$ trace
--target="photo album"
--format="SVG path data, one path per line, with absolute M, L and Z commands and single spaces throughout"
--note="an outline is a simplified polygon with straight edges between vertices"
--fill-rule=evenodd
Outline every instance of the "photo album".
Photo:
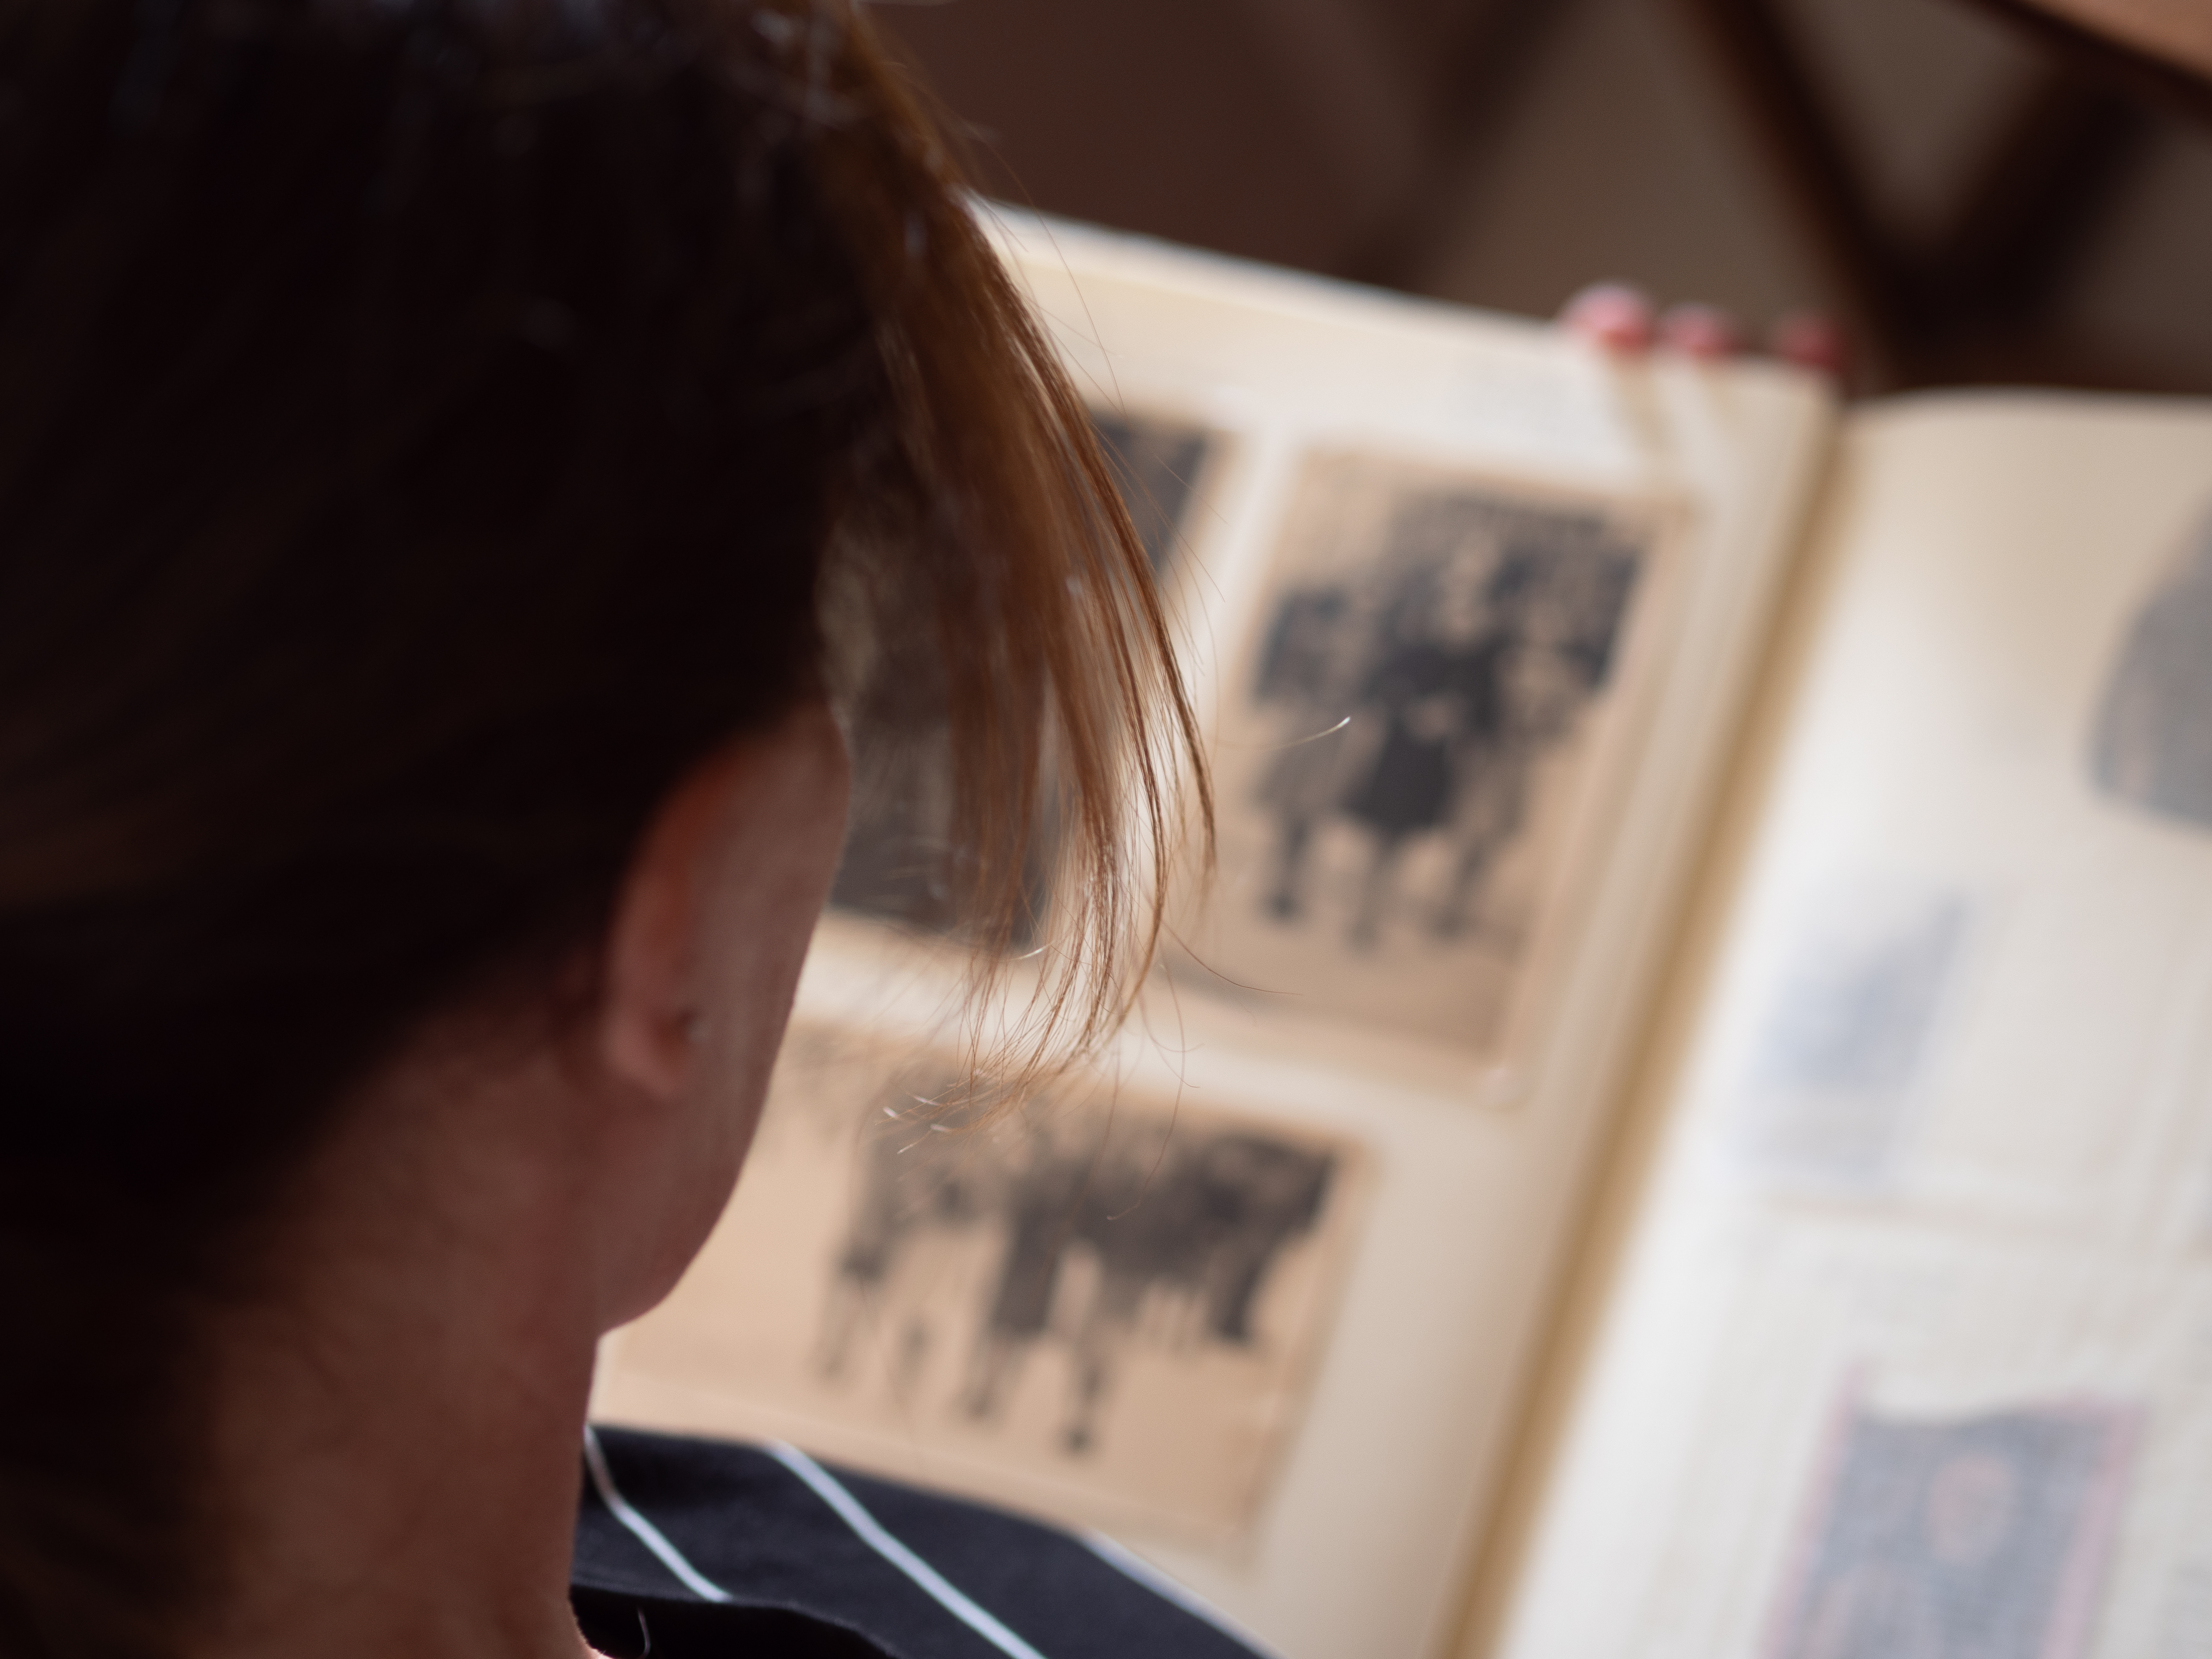
M 963 1105 L 965 967 L 947 869 L 951 785 L 926 697 L 888 713 L 892 763 L 861 769 L 846 852 L 744 1179 L 712 1242 L 666 1304 L 606 1340 L 592 1409 L 605 1422 L 797 1443 L 828 1461 L 1005 1504 L 1133 1551 L 1284 1658 L 2162 1659 L 2212 1651 L 2212 405 L 2034 392 L 1928 394 L 1844 407 L 1812 377 L 1770 362 L 1616 357 L 1550 326 L 1329 283 L 994 208 L 992 231 L 1065 356 L 1152 561 L 1202 725 L 1216 793 L 1218 867 L 1176 869 L 1162 951 L 1127 1026 L 1097 1061 L 1013 1106 Z M 1005 996 L 1051 947 L 1053 868 L 1041 855 Z

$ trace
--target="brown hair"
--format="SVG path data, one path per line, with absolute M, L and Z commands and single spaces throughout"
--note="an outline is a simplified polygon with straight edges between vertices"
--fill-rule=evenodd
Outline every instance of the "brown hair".
M 1014 1062 L 1040 1065 L 1110 1029 L 1157 936 L 1178 775 L 1205 779 L 1147 568 L 1066 378 L 981 234 L 942 144 L 849 9 L 789 0 L 0 0 L 0 1279 L 11 1291 L 0 1379 L 0 1650 L 15 1655 L 164 1655 L 215 1564 L 197 1547 L 195 1305 L 222 1283 L 237 1232 L 323 1128 L 336 1098 L 425 1016 L 493 979 L 539 973 L 598 939 L 629 850 L 653 809 L 690 764 L 805 696 L 906 678 L 946 708 L 959 803 L 955 866 L 986 980 L 1021 917 L 1035 824 L 1061 825 L 1053 945 Z

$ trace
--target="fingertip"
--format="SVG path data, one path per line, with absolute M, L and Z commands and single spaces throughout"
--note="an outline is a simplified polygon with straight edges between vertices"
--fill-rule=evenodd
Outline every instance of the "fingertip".
M 1653 341 L 1655 308 L 1650 297 L 1629 283 L 1608 281 L 1592 284 L 1577 292 L 1561 309 L 1559 320 L 1575 335 L 1609 350 L 1634 355 L 1649 349 Z
M 1849 338 L 1839 324 L 1826 314 L 1808 310 L 1785 314 L 1770 329 L 1768 346 L 1773 356 L 1796 365 L 1841 380 L 1847 374 L 1850 364 Z
M 1659 321 L 1658 334 L 1661 343 L 1691 356 L 1709 361 L 1731 357 L 1741 348 L 1742 331 L 1732 314 L 1719 307 L 1702 303 L 1684 303 L 1669 307 Z

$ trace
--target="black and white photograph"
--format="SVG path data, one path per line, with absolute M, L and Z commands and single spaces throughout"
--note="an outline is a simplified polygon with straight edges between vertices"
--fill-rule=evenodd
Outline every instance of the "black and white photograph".
M 854 714 L 855 773 L 847 842 L 830 902 L 842 911 L 930 932 L 947 932 L 958 927 L 959 853 L 951 842 L 952 781 L 941 696 L 928 681 L 926 665 L 917 664 L 914 674 L 882 674 Z M 1148 414 L 1093 410 L 1092 423 L 1154 572 L 1165 592 L 1174 578 L 1200 483 L 1224 447 L 1221 434 L 1188 420 Z M 1033 858 L 1030 900 L 1012 943 L 1024 949 L 1037 935 L 1048 904 L 1053 837 L 1047 826 Z
M 1565 925 L 1576 846 L 1591 842 L 1589 816 L 1622 759 L 1614 735 L 1630 703 L 1661 581 L 1668 515 L 1657 505 L 1561 495 L 1411 461 L 1352 453 L 1310 458 L 1291 498 L 1249 643 L 1225 691 L 1218 779 L 1222 878 L 1193 938 L 1193 982 L 1254 999 L 1300 1021 L 1315 1016 L 1413 1035 L 1489 1058 L 1503 1055 L 1535 969 Z
M 951 1455 L 970 1468 L 1018 1477 L 995 1494 L 1018 1500 L 1041 1480 L 1201 1532 L 1228 1533 L 1247 1522 L 1294 1419 L 1299 1390 L 1326 1335 L 1328 1296 L 1348 1246 L 1362 1158 L 1349 1143 L 1256 1118 L 1100 1085 L 1050 1091 L 1018 1108 L 946 1105 L 963 1088 L 960 1068 L 945 1055 L 882 1048 L 823 1027 L 793 1034 L 738 1201 L 684 1286 L 625 1339 L 621 1369 Z
M 1189 515 L 1201 478 L 1225 445 L 1221 433 L 1185 420 L 1122 410 L 1092 409 L 1091 420 L 1155 575 L 1164 588 L 1175 572 L 1181 540 L 1188 535 Z
M 1797 1556 L 1778 1611 L 1766 1659 L 2076 1659 L 2087 1647 L 2136 1438 L 2136 1414 L 2110 1404 L 2061 1402 L 1948 1418 L 1881 1413 L 1854 1398 L 1827 1449 Z
M 2180 558 L 2136 615 L 2110 678 L 2092 738 L 2090 770 L 2098 787 L 2108 796 L 2195 828 L 2212 831 L 2212 514 L 2206 514 Z
M 1868 877 L 1838 881 L 1802 895 L 1753 1036 L 1740 1087 L 1735 1141 L 1744 1162 L 1765 1175 L 1846 1188 L 1879 1186 L 1895 1175 L 1914 1106 L 1955 999 L 1955 986 L 1971 935 L 1976 906 L 1965 892 L 1909 880 Z

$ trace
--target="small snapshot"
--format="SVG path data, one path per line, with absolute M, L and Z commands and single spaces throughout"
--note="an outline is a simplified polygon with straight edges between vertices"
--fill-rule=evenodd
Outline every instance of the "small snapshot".
M 2113 798 L 2200 829 L 2212 830 L 2212 515 L 2207 515 L 2182 557 L 2139 611 L 2110 677 L 2091 742 L 2090 772 L 2099 789 Z
M 830 902 L 845 912 L 936 933 L 957 927 L 957 850 L 951 842 L 954 786 L 942 696 L 931 677 L 936 671 L 926 651 L 918 655 L 912 674 L 882 676 L 864 707 L 855 711 L 856 764 L 847 842 Z M 1226 443 L 1221 434 L 1187 421 L 1132 413 L 1093 411 L 1092 422 L 1155 574 L 1164 588 L 1170 582 L 1200 481 Z M 1023 949 L 1038 936 L 1048 902 L 1053 835 L 1046 833 L 1035 850 L 1029 903 L 1013 943 Z
M 1173 570 L 1181 538 L 1188 533 L 1188 514 L 1205 471 L 1224 447 L 1223 435 L 1188 422 L 1121 410 L 1092 410 L 1092 422 L 1156 576 L 1165 580 Z
M 1631 641 L 1654 593 L 1663 519 L 1649 506 L 1559 496 L 1387 456 L 1330 453 L 1311 459 L 1292 494 L 1218 760 L 1222 876 L 1198 951 L 1216 988 L 1248 989 L 1292 1018 L 1334 1018 L 1493 1056 L 1504 1046 L 1528 980 L 1566 921 L 1570 858 L 1589 836 L 1588 811 L 1623 764 L 1621 745 L 1605 741 L 1622 714 Z
M 1326 1340 L 1331 1295 L 1350 1245 L 1361 1157 L 1352 1145 L 1288 1126 L 1133 1091 L 1058 1095 L 975 1124 L 931 1104 L 958 1086 L 955 1065 L 808 1029 L 788 1043 L 738 1200 L 684 1285 L 625 1339 L 622 1371 L 876 1436 L 894 1473 L 912 1474 L 915 1454 L 954 1459 L 960 1484 L 1019 1503 L 1060 1493 L 1072 1516 L 1138 1516 L 1183 1533 L 1224 1535 L 1249 1521 L 1296 1416 L 1304 1382 Z
M 1945 1419 L 1886 1414 L 1852 1399 L 1826 1451 L 1766 1659 L 2075 1659 L 2087 1650 L 2136 1440 L 2136 1413 L 2109 1404 L 2063 1402 Z
M 1847 882 L 1819 894 L 1803 908 L 1753 1040 L 1737 1121 L 1736 1146 L 1746 1163 L 1765 1173 L 1817 1184 L 1857 1188 L 1879 1185 L 1893 1175 L 1911 1107 L 1949 1006 L 1948 992 L 1964 952 L 1973 909 L 1965 895 L 1905 883 Z

